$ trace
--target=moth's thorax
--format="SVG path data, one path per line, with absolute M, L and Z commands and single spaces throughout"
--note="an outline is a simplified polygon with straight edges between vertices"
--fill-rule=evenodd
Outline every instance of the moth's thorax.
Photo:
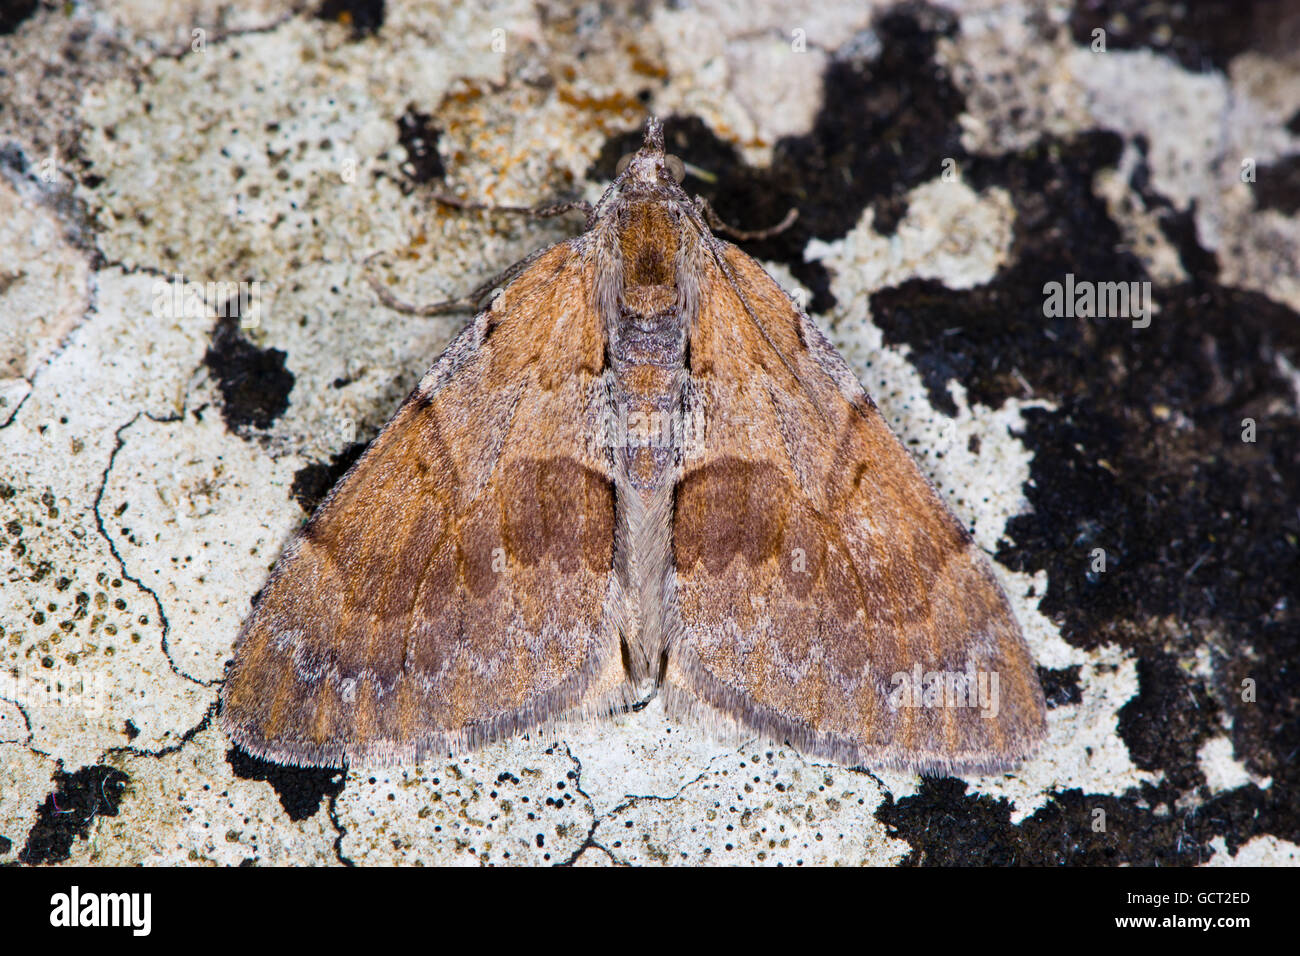
M 619 210 L 620 228 L 619 243 L 623 266 L 625 289 L 649 286 L 676 286 L 675 263 L 679 240 L 680 225 L 676 221 L 675 211 L 666 201 L 632 200 Z
M 647 495 L 674 479 L 680 439 L 681 385 L 684 373 L 687 323 L 683 319 L 678 275 L 682 229 L 676 204 L 662 199 L 635 198 L 620 205 L 616 212 L 617 248 L 621 261 L 622 287 L 617 314 L 609 317 L 608 333 L 610 370 L 613 382 L 611 411 L 619 422 L 615 447 L 616 455 L 633 487 Z

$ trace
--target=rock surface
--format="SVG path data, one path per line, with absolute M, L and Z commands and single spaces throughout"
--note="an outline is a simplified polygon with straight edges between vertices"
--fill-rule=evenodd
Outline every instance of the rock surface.
M 1269 4 L 1092 2 L 899 4 L 696 3 L 681 6 L 328 2 L 307 13 L 275 0 L 243 5 L 187 1 L 8 5 L 0 30 L 0 863 L 217 863 L 1291 864 L 1300 852 L 1300 607 L 1300 15 Z M 638 714 L 381 773 L 280 768 L 234 750 L 215 724 L 215 702 L 236 631 L 282 545 L 379 428 L 466 317 L 415 319 L 383 309 L 365 280 L 367 256 L 398 296 L 416 302 L 455 296 L 577 225 L 446 210 L 429 196 L 444 189 L 496 204 L 529 204 L 562 193 L 596 196 L 650 111 L 669 117 L 668 144 L 700 173 L 686 182 L 739 228 L 763 228 L 798 207 L 794 228 L 746 248 L 807 303 L 926 470 L 993 558 L 1039 663 L 1051 707 L 1045 748 L 1014 774 L 928 780 L 816 762 L 775 741 L 722 741 L 649 707 Z M 1150 283 L 1150 319 L 1045 315 L 1045 284 L 1081 280 Z M 257 294 L 242 304 L 211 283 L 243 283 Z M 178 281 L 205 284 L 194 302 L 171 297 Z

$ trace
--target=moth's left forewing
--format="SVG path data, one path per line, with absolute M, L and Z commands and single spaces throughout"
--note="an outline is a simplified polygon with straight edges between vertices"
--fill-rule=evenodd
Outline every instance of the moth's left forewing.
M 1044 733 L 1044 703 L 1032 660 L 1010 607 L 981 552 L 918 469 L 840 356 L 757 263 L 728 243 L 717 242 L 702 271 L 699 314 L 690 335 L 691 392 L 704 417 L 703 439 L 686 448 L 673 519 L 676 598 L 681 627 L 667 662 L 665 696 L 676 709 L 705 709 L 831 759 L 932 772 L 1003 769 L 1030 753 Z
M 614 567 L 614 490 L 609 455 L 593 434 L 600 416 L 602 327 L 590 301 L 591 267 L 580 242 L 557 244 L 525 270 L 455 340 L 283 554 L 241 633 L 223 692 L 222 722 L 237 744 L 259 757 L 300 765 L 382 764 L 465 748 L 562 719 L 608 713 L 629 699 L 619 652 L 619 605 Z

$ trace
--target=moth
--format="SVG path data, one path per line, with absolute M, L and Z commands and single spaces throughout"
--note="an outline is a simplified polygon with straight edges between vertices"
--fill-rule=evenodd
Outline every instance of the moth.
M 840 763 L 936 773 L 1005 770 L 1030 755 L 1045 733 L 1045 704 L 1030 651 L 984 555 L 941 499 L 824 334 L 755 260 L 711 231 L 712 209 L 683 192 L 681 160 L 664 152 L 662 124 L 651 118 L 641 146 L 588 214 L 587 231 L 530 257 L 449 346 L 285 550 L 239 636 L 222 693 L 222 724 L 237 744 L 256 756 L 294 765 L 386 764 L 445 754 L 532 729 L 627 711 L 657 694 L 670 714 L 764 735 Z

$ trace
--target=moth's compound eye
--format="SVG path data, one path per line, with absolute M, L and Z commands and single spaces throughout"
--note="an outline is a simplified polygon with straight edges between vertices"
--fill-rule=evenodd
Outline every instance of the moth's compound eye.
M 685 165 L 681 159 L 671 154 L 664 154 L 664 162 L 668 172 L 678 183 L 684 182 L 685 174 Z M 629 153 L 621 157 L 616 166 L 615 173 L 616 177 L 622 175 L 636 155 L 635 153 Z

